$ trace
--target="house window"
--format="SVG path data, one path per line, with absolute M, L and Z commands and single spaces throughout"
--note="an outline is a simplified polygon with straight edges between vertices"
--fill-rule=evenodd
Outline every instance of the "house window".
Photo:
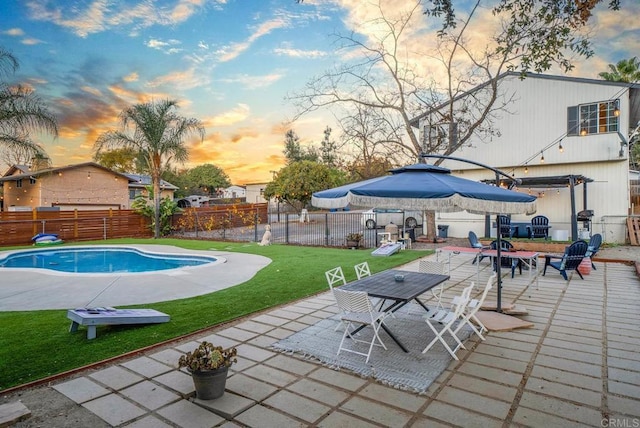
M 18 188 L 22 188 L 22 179 L 18 179 L 17 181 L 16 179 L 16 187 Z
M 618 118 L 614 113 L 618 100 L 602 102 L 569 107 L 567 110 L 567 135 L 584 135 L 604 133 L 615 132 L 619 131 L 619 122 Z
M 129 199 L 132 200 L 136 199 L 136 197 L 144 195 L 143 194 L 142 189 L 129 189 Z
M 36 179 L 34 177 L 30 177 L 29 183 L 32 185 L 34 185 L 36 183 Z

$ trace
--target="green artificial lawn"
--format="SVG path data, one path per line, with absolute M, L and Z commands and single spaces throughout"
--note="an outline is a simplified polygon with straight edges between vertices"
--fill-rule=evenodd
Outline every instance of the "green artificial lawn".
M 85 242 L 81 244 L 163 244 L 198 250 L 220 250 L 263 255 L 273 261 L 245 283 L 206 295 L 185 299 L 135 306 L 137 308 L 152 308 L 171 315 L 171 322 L 142 326 L 98 326 L 96 339 L 86 340 L 86 327 L 80 327 L 77 333 L 69 333 L 70 320 L 66 318 L 66 310 L 51 310 L 15 312 L 0 312 L 0 391 L 94 363 L 236 319 L 272 307 L 297 300 L 328 289 L 324 272 L 341 265 L 348 281 L 355 280 L 354 265 L 364 261 L 369 263 L 372 273 L 395 267 L 427 255 L 428 251 L 406 250 L 388 257 L 371 257 L 371 250 L 358 250 L 280 245 L 260 246 L 254 243 L 239 243 L 170 239 L 119 239 L 117 240 Z

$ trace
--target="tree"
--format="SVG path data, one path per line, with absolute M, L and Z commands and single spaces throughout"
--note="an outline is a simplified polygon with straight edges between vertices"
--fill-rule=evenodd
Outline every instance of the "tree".
M 186 172 L 186 181 L 191 189 L 198 189 L 208 195 L 215 195 L 218 189 L 229 187 L 231 183 L 227 174 L 220 168 L 211 164 L 204 164 L 191 169 Z
M 172 160 L 183 164 L 188 158 L 188 151 L 183 140 L 192 135 L 199 136 L 202 142 L 205 133 L 204 128 L 199 120 L 192 118 L 185 118 L 176 114 L 174 110 L 178 108 L 177 102 L 173 100 L 162 101 L 137 104 L 124 110 L 120 115 L 121 130 L 105 132 L 99 136 L 94 146 L 95 153 L 99 154 L 104 150 L 119 148 L 130 148 L 139 153 L 144 161 L 144 170 L 151 176 L 153 188 L 154 202 L 154 238 L 160 238 L 160 200 L 161 196 L 160 183 L 162 172 L 168 168 Z
M 324 131 L 324 137 L 321 143 L 320 150 L 320 161 L 325 165 L 331 167 L 337 167 L 338 158 L 337 151 L 337 145 L 335 141 L 331 139 L 331 134 L 332 130 L 328 125 Z
M 634 58 L 620 60 L 616 65 L 610 64 L 608 66 L 611 72 L 602 72 L 598 75 L 605 80 L 610 81 L 631 83 L 640 82 L 640 61 L 638 61 L 637 57 L 632 57 Z
M 493 15 L 504 23 L 501 37 L 497 39 L 497 52 L 520 52 L 520 63 L 510 65 L 510 69 L 518 69 L 524 74 L 531 70 L 539 73 L 548 70 L 552 64 L 557 64 L 566 71 L 573 69 L 572 56 L 565 55 L 567 51 L 587 58 L 593 55 L 588 33 L 583 31 L 592 15 L 593 10 L 599 5 L 608 2 L 608 7 L 613 10 L 620 10 L 620 0 L 499 0 L 492 8 Z M 442 18 L 442 26 L 438 34 L 442 36 L 457 28 L 458 23 L 454 0 L 425 0 L 431 5 L 425 11 L 425 15 Z M 466 6 L 466 2 L 461 1 L 457 4 Z
M 160 209 L 156 210 L 152 209 L 148 202 L 149 199 L 155 200 L 154 194 L 152 186 L 146 186 L 147 191 L 149 196 L 139 195 L 135 198 L 132 204 L 132 209 L 139 214 L 148 218 L 151 220 L 151 229 L 155 231 L 156 229 L 156 224 L 159 224 L 159 229 L 162 236 L 168 235 L 171 230 L 171 219 L 174 214 L 180 210 L 176 202 L 168 197 L 162 198 L 159 205 Z M 160 212 L 158 216 L 155 215 L 156 212 Z
M 42 100 L 30 89 L 21 85 L 10 86 L 7 82 L 0 81 L 0 147 L 6 152 L 16 151 L 23 154 L 28 154 L 30 159 L 35 155 L 46 156 L 45 150 L 38 144 L 32 141 L 29 133 L 43 131 L 57 137 L 58 133 L 58 127 L 56 118 L 45 106 Z M 9 52 L 0 47 L 0 78 L 7 76 L 15 72 L 19 66 L 17 59 Z
M 318 155 L 312 147 L 306 150 L 301 146 L 299 137 L 297 135 L 294 130 L 288 130 L 285 135 L 285 143 L 284 154 L 288 164 L 305 160 L 314 161 L 318 161 Z
M 314 192 L 342 185 L 346 182 L 345 176 L 343 172 L 319 163 L 306 160 L 290 163 L 279 171 L 271 182 L 266 185 L 264 192 L 264 196 L 268 199 L 275 198 L 277 201 L 286 203 L 298 211 L 307 206 Z
M 142 163 L 139 158 L 138 153 L 131 147 L 123 147 L 94 154 L 94 161 L 103 166 L 118 172 L 129 173 L 142 173 Z

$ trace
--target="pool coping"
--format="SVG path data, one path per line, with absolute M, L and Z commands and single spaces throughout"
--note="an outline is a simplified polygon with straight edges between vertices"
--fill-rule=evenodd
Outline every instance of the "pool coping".
M 65 309 L 94 306 L 110 307 L 160 302 L 204 295 L 246 282 L 260 270 L 269 264 L 271 260 L 263 256 L 217 250 L 193 250 L 167 245 L 145 244 L 110 244 L 103 247 L 117 247 L 134 248 L 148 253 L 209 256 L 216 257 L 225 262 L 143 273 L 122 273 L 104 274 L 67 273 L 43 269 L 23 268 L 0 269 L 2 280 L 0 286 L 0 311 L 40 310 L 49 309 Z M 0 256 L 25 250 L 0 251 Z M 87 247 L 82 245 L 73 247 Z

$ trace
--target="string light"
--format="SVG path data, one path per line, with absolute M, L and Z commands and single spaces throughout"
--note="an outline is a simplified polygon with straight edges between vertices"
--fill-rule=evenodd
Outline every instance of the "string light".
M 524 174 L 528 174 L 528 166 L 525 165 L 524 172 Z
M 542 150 L 541 152 L 541 156 L 540 163 L 544 163 L 545 161 L 544 155 Z
M 562 139 L 561 141 L 560 139 L 558 148 L 560 153 L 563 153 L 564 149 L 562 145 Z

